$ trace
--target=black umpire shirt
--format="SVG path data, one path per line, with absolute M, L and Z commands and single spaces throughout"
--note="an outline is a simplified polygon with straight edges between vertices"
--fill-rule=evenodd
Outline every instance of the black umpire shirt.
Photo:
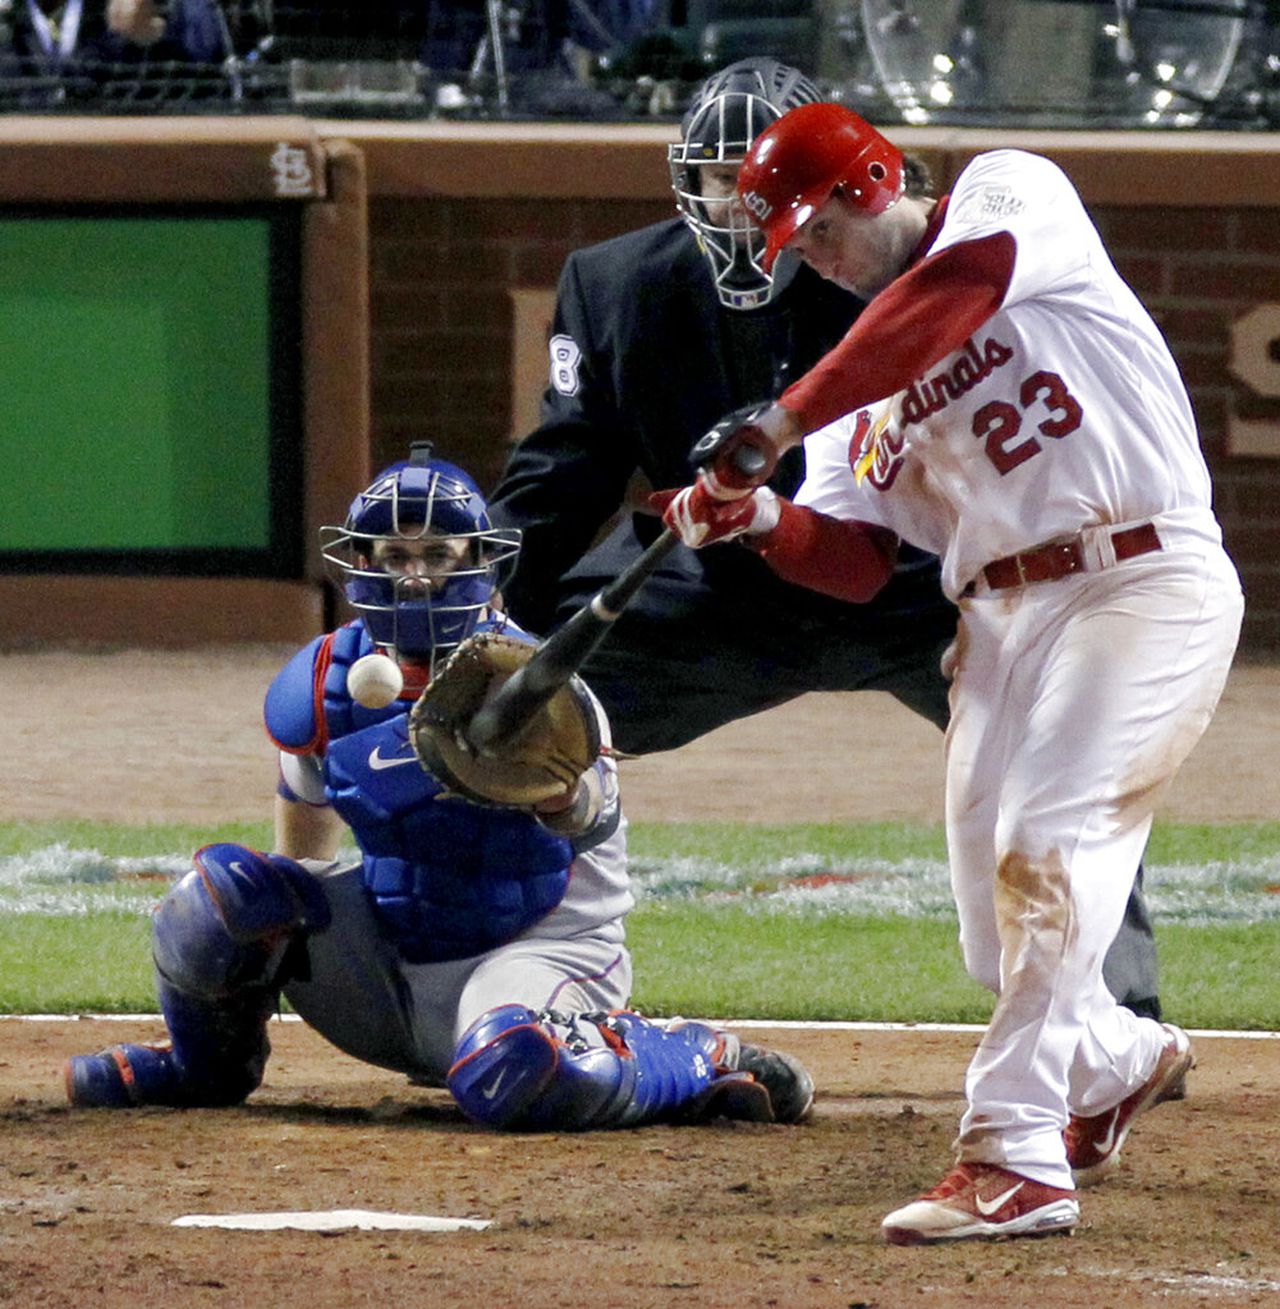
M 841 339 L 861 307 L 857 299 L 803 267 L 771 306 L 751 311 L 728 310 L 718 304 L 705 261 L 683 219 L 674 218 L 572 253 L 562 272 L 553 327 L 552 383 L 545 392 L 541 424 L 515 449 L 490 503 L 495 522 L 524 529 L 523 546 L 515 574 L 503 588 L 510 611 L 528 629 L 546 633 L 577 599 L 614 575 L 662 530 L 660 520 L 646 513 L 631 515 L 589 555 L 592 542 L 617 511 L 637 470 L 652 489 L 686 485 L 695 476 L 688 453 L 701 435 L 727 413 L 747 403 L 774 398 Z M 750 550 L 733 541 L 696 553 L 678 547 L 666 576 L 682 576 L 693 590 L 713 590 L 717 616 L 725 605 L 745 604 L 756 618 L 808 616 L 872 640 L 892 634 L 875 631 L 892 615 L 907 624 L 916 609 L 936 618 L 941 600 L 935 560 L 905 547 L 899 571 L 871 605 L 848 605 L 783 582 Z M 803 475 L 803 453 L 789 451 L 771 484 L 783 495 L 794 493 Z

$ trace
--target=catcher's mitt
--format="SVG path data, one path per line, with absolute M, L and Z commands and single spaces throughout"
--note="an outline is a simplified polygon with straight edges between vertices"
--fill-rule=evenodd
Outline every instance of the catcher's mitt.
M 536 647 L 512 636 L 483 632 L 464 641 L 426 687 L 410 714 L 409 738 L 421 763 L 451 792 L 473 801 L 505 808 L 527 809 L 543 801 L 572 792 L 579 777 L 598 760 L 601 746 L 600 726 L 594 702 L 584 683 L 575 675 L 516 732 L 482 755 L 467 742 L 466 729 L 477 711 L 530 659 Z

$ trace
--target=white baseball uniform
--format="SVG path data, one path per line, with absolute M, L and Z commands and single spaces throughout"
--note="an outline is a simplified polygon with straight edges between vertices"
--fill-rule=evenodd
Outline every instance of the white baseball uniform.
M 966 967 L 1000 997 L 966 1079 L 969 1103 L 957 1144 L 960 1160 L 999 1164 L 1052 1186 L 1071 1187 L 1062 1136 L 1068 1112 L 1096 1115 L 1118 1103 L 1151 1074 L 1163 1043 L 1162 1028 L 1117 1006 L 1101 982 L 1101 961 L 1118 928 L 1158 799 L 1212 716 L 1234 653 L 1243 608 L 1239 584 L 1210 505 L 1211 489 L 1184 386 L 1155 324 L 1116 272 L 1071 183 L 1049 160 L 1006 149 L 976 158 L 957 179 L 928 254 L 1003 232 L 1014 238 L 1013 271 L 1001 305 L 966 342 L 893 397 L 840 419 L 806 438 L 808 474 L 795 502 L 833 517 L 877 523 L 942 556 L 944 587 L 960 608 L 947 753 L 947 832 Z

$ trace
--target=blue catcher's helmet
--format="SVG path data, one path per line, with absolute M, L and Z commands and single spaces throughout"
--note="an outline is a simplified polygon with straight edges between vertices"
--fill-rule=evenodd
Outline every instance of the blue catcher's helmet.
M 353 500 L 344 525 L 321 528 L 322 556 L 338 571 L 347 600 L 360 614 L 374 642 L 397 658 L 436 663 L 473 632 L 519 548 L 520 531 L 492 527 L 486 502 L 472 478 L 458 466 L 432 456 L 431 443 L 414 443 L 409 459 L 388 466 Z

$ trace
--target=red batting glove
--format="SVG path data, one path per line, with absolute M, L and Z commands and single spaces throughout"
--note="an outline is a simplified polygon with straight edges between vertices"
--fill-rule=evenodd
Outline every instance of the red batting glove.
M 730 540 L 747 533 L 758 534 L 771 530 L 778 520 L 777 497 L 765 488 L 740 492 L 734 499 L 717 498 L 704 474 L 690 487 L 655 492 L 649 496 L 649 504 L 662 515 L 665 525 L 678 536 L 685 545 L 693 549 Z

